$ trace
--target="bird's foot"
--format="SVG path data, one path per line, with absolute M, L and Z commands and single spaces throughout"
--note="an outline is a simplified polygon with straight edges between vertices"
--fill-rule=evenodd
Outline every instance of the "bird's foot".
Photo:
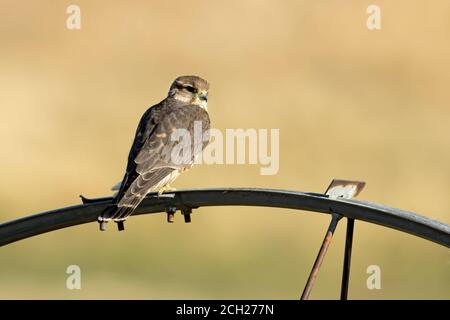
M 169 185 L 167 185 L 165 186 L 159 190 L 157 196 L 160 197 L 163 193 L 172 192 L 176 191 L 177 190 Z

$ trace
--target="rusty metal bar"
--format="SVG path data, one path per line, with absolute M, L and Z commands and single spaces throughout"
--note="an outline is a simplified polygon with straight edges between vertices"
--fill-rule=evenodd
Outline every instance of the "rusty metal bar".
M 341 289 L 341 293 L 340 300 L 347 300 L 348 294 L 349 283 L 350 271 L 351 260 L 352 248 L 354 228 L 354 219 L 348 217 L 347 222 L 346 235 L 346 239 L 344 253 L 344 258 L 343 269 Z
M 337 214 L 332 213 L 332 218 L 326 234 L 320 249 L 313 266 L 302 294 L 300 300 L 308 300 L 311 291 L 316 279 L 322 263 L 324 259 L 326 253 L 331 242 L 334 232 L 339 221 L 343 217 Z

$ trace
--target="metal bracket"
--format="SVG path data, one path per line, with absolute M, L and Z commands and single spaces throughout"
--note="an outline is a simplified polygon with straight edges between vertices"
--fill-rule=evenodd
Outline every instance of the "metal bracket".
M 192 208 L 187 206 L 183 206 L 185 205 L 181 206 L 180 210 L 184 218 L 185 223 L 189 223 L 191 222 L 191 218 Z M 174 221 L 174 216 L 177 210 L 177 207 L 173 206 L 174 207 L 167 207 L 165 211 L 166 211 L 167 215 L 167 222 L 169 223 L 173 223 Z
M 185 223 L 189 223 L 191 222 L 191 218 L 192 208 L 188 207 L 184 207 L 186 208 L 182 208 L 181 212 L 183 215 Z
M 167 222 L 169 223 L 173 223 L 174 221 L 174 216 L 177 210 L 177 207 L 173 206 L 174 207 L 170 206 L 172 207 L 167 207 L 165 210 L 167 214 Z
M 337 198 L 350 199 L 356 197 L 362 190 L 365 186 L 365 182 L 359 181 L 346 180 L 338 179 L 333 179 L 327 189 L 325 193 L 331 199 L 339 199 Z
M 116 221 L 118 229 L 118 231 L 122 231 L 125 230 L 124 225 L 124 221 L 122 220 L 120 221 Z

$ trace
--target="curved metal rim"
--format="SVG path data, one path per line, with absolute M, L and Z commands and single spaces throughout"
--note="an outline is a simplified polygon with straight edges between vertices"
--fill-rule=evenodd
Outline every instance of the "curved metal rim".
M 133 215 L 165 212 L 168 207 L 175 207 L 179 210 L 209 206 L 259 206 L 285 208 L 318 212 L 331 214 L 336 213 L 343 216 L 387 227 L 408 233 L 450 248 L 450 225 L 410 212 L 364 201 L 337 199 L 330 199 L 326 195 L 283 190 L 238 188 L 220 188 L 214 189 L 182 190 L 167 194 L 159 198 L 153 193 L 148 195 Z M 84 204 L 63 208 L 29 216 L 0 224 L 0 246 L 51 231 L 91 222 L 96 222 L 99 214 L 111 202 L 112 198 L 108 197 L 89 200 Z

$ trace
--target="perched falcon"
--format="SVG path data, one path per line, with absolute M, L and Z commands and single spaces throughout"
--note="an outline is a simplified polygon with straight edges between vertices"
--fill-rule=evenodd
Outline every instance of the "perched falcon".
M 179 174 L 192 166 L 196 158 L 209 141 L 210 120 L 207 110 L 207 104 L 209 84 L 206 80 L 196 76 L 180 76 L 172 83 L 167 98 L 147 110 L 140 120 L 128 158 L 128 162 L 125 175 L 120 185 L 119 192 L 114 196 L 113 204 L 105 209 L 98 218 L 101 230 L 105 230 L 105 223 L 112 220 L 118 223 L 119 230 L 124 230 L 123 223 L 131 214 L 149 192 L 156 192 L 160 194 L 164 191 L 170 190 L 169 184 L 175 180 Z M 199 140 L 194 132 L 200 125 L 202 136 Z M 177 148 L 183 151 L 178 153 Z M 184 145 L 179 146 L 184 140 Z

